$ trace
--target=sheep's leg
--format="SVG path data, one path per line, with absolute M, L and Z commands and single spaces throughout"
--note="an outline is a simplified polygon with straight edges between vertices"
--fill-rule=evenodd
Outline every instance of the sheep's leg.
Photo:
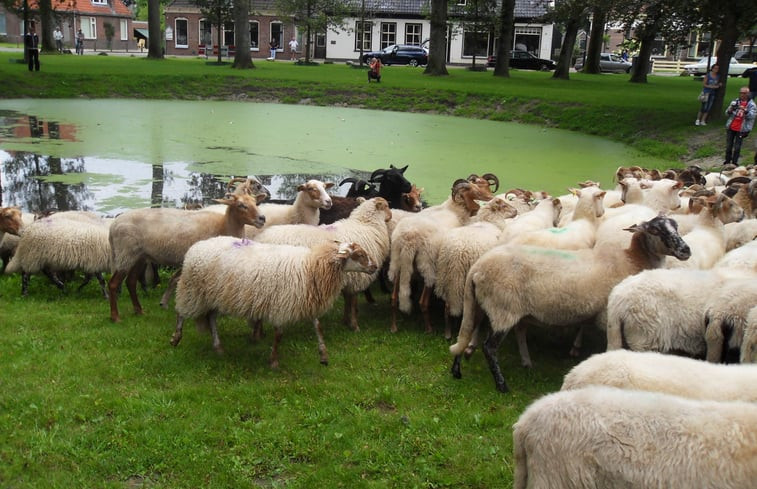
M 257 320 L 251 319 L 247 322 L 251 329 L 251 340 L 254 342 L 261 340 L 264 335 L 262 320 Z
M 462 355 L 456 355 L 454 358 L 453 363 L 451 369 L 451 373 L 454 378 L 459 379 L 462 377 L 461 372 L 461 359 Z
M 530 368 L 532 364 L 527 344 L 526 332 L 527 326 L 521 322 L 516 325 L 514 329 L 519 352 L 520 353 L 522 366 Z
M 138 298 L 136 289 L 138 278 L 138 270 L 134 269 L 137 267 L 131 269 L 126 278 L 127 289 L 129 293 L 132 303 L 134 310 L 135 315 L 143 315 L 143 310 Z
M 221 344 L 217 329 L 217 311 L 210 311 L 206 316 L 208 322 L 212 337 L 213 343 L 213 349 L 219 354 L 225 353 Z
M 509 392 L 509 390 L 500 368 L 497 357 L 497 352 L 501 343 L 507 333 L 502 331 L 498 331 L 492 333 L 486 341 L 482 349 L 495 382 L 496 389 L 503 393 Z
M 370 304 L 375 304 L 376 302 L 369 287 L 364 292 L 364 296 L 366 300 L 366 302 Z
M 473 331 L 471 336 L 471 340 L 465 349 L 464 352 L 465 357 L 469 359 L 478 347 L 480 339 L 479 336 L 480 325 L 484 318 L 484 312 L 480 305 L 476 303 L 474 313 L 474 326 Z
M 25 297 L 28 295 L 28 289 L 30 277 L 30 273 L 22 272 L 21 276 L 22 284 L 22 296 Z
M 167 309 L 170 298 L 176 287 L 178 281 L 181 275 L 181 269 L 179 269 L 170 277 L 169 282 L 160 302 L 160 306 L 165 309 Z
M 103 295 L 107 300 L 108 296 L 108 295 L 105 281 L 102 275 L 102 273 L 98 272 L 94 274 L 94 275 L 100 286 L 101 291 Z
M 183 333 L 183 328 L 184 318 L 181 314 L 177 314 L 176 326 L 175 331 L 170 342 L 172 346 L 176 347 L 182 339 Z
M 453 338 L 453 332 L 452 334 L 453 324 L 454 320 L 450 314 L 449 310 L 449 306 L 445 301 L 444 311 L 445 329 L 444 334 L 444 338 L 449 341 Z
M 719 363 L 724 362 L 724 356 L 723 354 L 726 334 L 724 322 L 718 318 L 718 319 L 712 321 L 707 317 L 705 327 L 706 355 L 706 361 L 714 363 Z
M 278 326 L 274 328 L 275 332 L 274 340 L 269 362 L 270 368 L 275 369 L 279 369 L 278 348 L 282 335 L 282 327 Z
M 342 294 L 344 303 L 343 316 L 342 321 L 344 325 L 350 325 L 351 300 L 351 296 L 346 290 L 342 290 Z
M 433 333 L 433 327 L 431 322 L 430 305 L 430 301 L 432 290 L 430 287 L 424 285 L 419 301 L 419 305 L 422 312 L 423 317 L 425 326 L 425 333 Z
M 109 300 L 110 304 L 111 318 L 112 322 L 119 322 L 120 320 L 117 303 L 119 291 L 121 284 L 127 275 L 126 271 L 121 270 L 113 273 L 108 283 Z
M 55 272 L 52 272 L 46 269 L 42 271 L 48 278 L 50 281 L 52 283 L 62 291 L 65 291 L 65 285 L 60 279 Z
M 575 357 L 580 356 L 580 351 L 582 346 L 582 342 L 585 328 L 584 324 L 580 325 L 576 336 L 573 342 L 572 347 L 569 353 L 570 356 Z
M 397 326 L 397 315 L 399 295 L 399 281 L 397 278 L 394 283 L 391 298 L 391 319 L 390 332 L 395 333 L 398 331 Z
M 328 365 L 328 355 L 323 335 L 323 332 L 319 321 L 316 317 L 313 321 L 314 328 L 316 333 L 318 344 L 318 348 L 320 359 L 320 363 L 324 365 Z M 355 294 L 355 300 L 358 298 Z
M 347 325 L 349 325 L 352 330 L 357 332 L 360 331 L 357 319 L 358 307 L 358 298 L 357 294 L 344 292 L 345 302 L 345 320 Z

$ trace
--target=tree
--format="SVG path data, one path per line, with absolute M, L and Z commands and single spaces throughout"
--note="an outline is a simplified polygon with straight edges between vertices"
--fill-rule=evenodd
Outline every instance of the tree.
M 483 48 L 485 52 L 487 47 L 485 44 L 488 33 L 496 30 L 498 17 L 496 9 L 497 7 L 495 0 L 466 0 L 465 5 L 461 9 L 457 18 L 459 28 L 464 32 L 464 44 L 472 55 L 472 64 L 471 68 L 475 69 L 477 54 Z
M 604 28 L 607 21 L 607 11 L 604 5 L 595 4 L 592 9 L 591 22 L 591 27 L 589 37 L 589 41 L 586 50 L 586 60 L 582 69 L 584 73 L 595 74 L 601 73 L 600 62 L 601 53 L 603 49 L 604 37 Z
M 160 0 L 148 0 L 148 53 L 147 57 L 151 59 L 164 59 L 162 40 L 161 22 L 160 7 L 161 7 Z
M 447 76 L 448 72 L 446 68 L 447 24 L 447 0 L 431 0 L 429 51 L 428 62 L 423 74 L 438 76 Z
M 509 78 L 509 68 L 510 52 L 512 49 L 512 45 L 514 26 L 514 18 L 515 0 L 502 0 L 501 2 L 498 28 L 499 34 L 499 42 L 496 54 L 496 63 L 494 71 L 494 76 Z
M 281 16 L 292 18 L 296 27 L 305 32 L 305 64 L 310 63 L 310 57 L 312 42 L 315 34 L 329 29 L 335 32 L 344 28 L 344 18 L 347 12 L 347 4 L 340 0 L 276 0 L 277 9 Z
M 199 7 L 202 14 L 210 24 L 216 27 L 217 38 L 216 45 L 218 46 L 217 63 L 221 65 L 222 59 L 221 45 L 223 47 L 223 27 L 225 23 L 235 21 L 234 8 L 230 0 L 194 0 L 195 5 Z M 248 31 L 247 23 L 248 21 L 246 12 L 243 31 Z M 247 35 L 247 44 L 249 47 L 249 32 Z
M 545 20 L 555 22 L 562 21 L 564 25 L 564 33 L 562 45 L 556 68 L 553 74 L 553 78 L 558 79 L 569 80 L 569 76 L 573 55 L 573 49 L 575 45 L 579 28 L 585 24 L 585 19 L 588 14 L 591 7 L 589 0 L 566 0 L 555 5 L 554 9 L 545 16 Z
M 235 0 L 233 10 L 234 16 L 236 44 L 236 50 L 232 68 L 239 69 L 250 69 L 254 68 L 250 53 L 250 45 L 249 18 L 250 4 L 249 0 Z

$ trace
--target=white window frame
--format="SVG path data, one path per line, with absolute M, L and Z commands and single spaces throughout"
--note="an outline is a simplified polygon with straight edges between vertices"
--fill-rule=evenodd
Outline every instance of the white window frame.
M 380 34 L 380 42 L 379 49 L 383 49 L 389 46 L 397 43 L 397 22 L 382 22 L 380 26 L 381 31 Z M 393 31 L 389 28 L 393 26 Z
M 260 22 L 256 20 L 252 20 L 247 24 L 249 24 L 250 38 L 250 44 L 251 42 L 250 51 L 260 52 Z M 257 39 L 252 40 L 251 28 L 253 24 L 257 24 Z M 256 44 L 253 48 L 252 43 L 254 40 Z
M 174 27 L 173 25 L 174 33 L 174 47 L 178 49 L 185 49 L 189 48 L 189 22 L 187 18 L 183 17 L 178 17 L 174 19 Z M 184 28 L 185 33 L 186 37 L 186 44 L 179 44 L 179 32 L 178 23 L 183 22 L 185 27 Z
M 420 23 L 405 23 L 405 35 L 404 44 L 416 46 L 420 46 L 422 42 L 423 38 L 423 25 Z
M 129 33 L 128 24 L 128 20 L 126 19 L 120 19 L 120 40 L 123 41 L 128 41 L 128 31 Z
M 106 0 L 91 0 L 91 3 L 94 5 L 102 5 L 106 6 L 108 5 L 108 1 Z
M 7 18 L 5 12 L 0 12 L 0 35 L 6 35 L 7 33 Z
M 372 44 L 372 25 L 373 25 L 371 21 L 364 21 L 362 33 L 360 30 L 360 22 L 359 20 L 355 22 L 355 36 L 354 51 L 359 53 L 361 43 L 362 41 L 363 51 L 370 51 Z
M 213 41 L 212 24 L 206 18 L 201 18 L 198 22 L 198 33 L 199 45 L 213 45 Z M 205 32 L 203 29 L 203 24 L 211 25 L 211 29 L 209 31 L 209 39 L 205 40 L 204 36 Z
M 80 26 L 85 39 L 97 39 L 97 26 L 95 17 L 80 17 Z
M 235 26 L 233 22 L 224 22 L 223 25 L 223 30 L 222 39 L 223 45 L 228 46 L 236 46 L 235 31 Z M 231 40 L 234 41 L 228 44 L 227 39 L 228 33 L 231 33 Z
M 277 25 L 278 33 L 277 39 L 278 45 L 276 52 L 283 52 L 284 48 L 284 32 L 285 28 L 283 22 L 277 20 L 275 21 L 271 21 L 269 25 L 269 33 L 274 33 L 274 25 Z M 273 38 L 273 35 L 270 36 Z

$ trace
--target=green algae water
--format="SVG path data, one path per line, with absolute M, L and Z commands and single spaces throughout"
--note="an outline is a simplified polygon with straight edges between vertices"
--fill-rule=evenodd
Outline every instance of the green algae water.
M 499 177 L 502 189 L 517 187 L 562 194 L 580 181 L 591 179 L 609 187 L 615 170 L 619 165 L 665 166 L 667 162 L 652 159 L 624 145 L 592 136 L 528 125 L 432 115 L 340 108 L 224 101 L 49 100 L 24 99 L 20 100 L 0 100 L 0 156 L 4 183 L 19 171 L 17 156 L 33 154 L 62 160 L 60 171 L 33 178 L 86 187 L 92 210 L 111 210 L 150 205 L 145 189 L 153 191 L 156 178 L 177 186 L 179 192 L 192 193 L 193 175 L 234 175 L 279 176 L 282 185 L 290 185 L 286 175 L 316 175 L 337 180 L 352 175 L 364 175 L 378 168 L 409 165 L 406 176 L 424 190 L 425 199 L 433 205 L 445 199 L 454 180 L 476 173 L 493 173 Z M 3 187 L 3 206 L 18 200 L 7 185 Z

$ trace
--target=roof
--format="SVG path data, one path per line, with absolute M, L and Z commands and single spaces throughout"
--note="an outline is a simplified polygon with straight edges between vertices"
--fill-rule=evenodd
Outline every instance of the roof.
M 85 14 L 103 16 L 125 17 L 132 18 L 133 15 L 130 9 L 120 0 L 107 0 L 107 4 L 95 4 L 90 0 L 63 0 L 59 2 L 53 1 L 52 3 L 54 11 L 59 12 L 75 12 L 79 14 Z M 28 0 L 29 7 L 33 10 L 38 10 L 38 0 Z

